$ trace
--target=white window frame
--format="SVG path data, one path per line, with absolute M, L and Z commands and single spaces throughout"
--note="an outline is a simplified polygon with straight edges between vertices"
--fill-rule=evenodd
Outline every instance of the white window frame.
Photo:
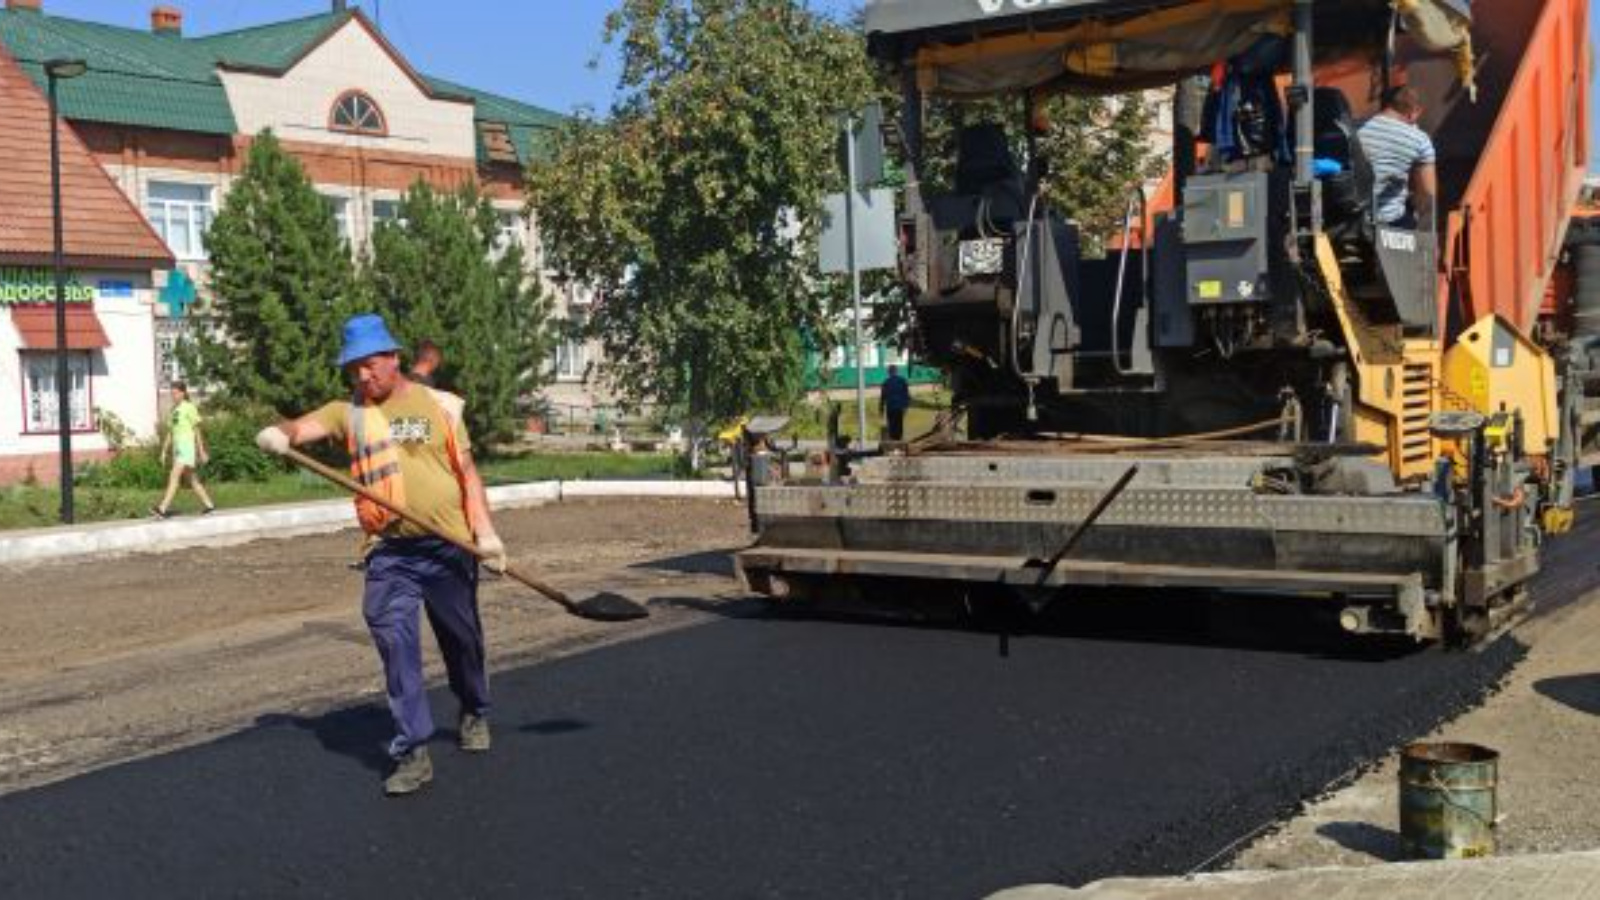
M 596 303 L 597 293 L 593 288 L 573 282 L 567 282 L 562 289 L 569 308 L 579 308 L 588 309 Z
M 318 194 L 328 206 L 336 222 L 336 228 L 340 237 L 348 243 L 353 243 L 353 234 L 351 216 L 351 198 L 345 194 L 319 190 Z
M 553 373 L 557 381 L 566 383 L 581 382 L 585 379 L 590 362 L 588 342 L 570 332 L 578 323 L 560 322 L 555 325 L 560 330 L 560 338 L 556 344 L 552 365 Z
M 514 245 L 525 250 L 527 246 L 527 223 L 519 210 L 495 207 L 496 232 L 492 245 L 492 258 L 499 259 Z
M 146 182 L 145 214 L 148 221 L 177 259 L 188 261 L 206 261 L 209 257 L 205 244 L 206 234 L 214 217 L 216 190 L 211 184 L 161 179 L 152 179 Z M 173 229 L 181 215 L 183 246 L 175 245 Z M 193 191 L 200 193 L 204 199 L 195 199 L 170 196 Z M 156 196 L 166 192 L 169 196 Z
M 19 356 L 23 390 L 23 433 L 30 435 L 59 434 L 57 395 L 55 383 L 57 356 L 55 351 L 20 351 Z M 67 355 L 72 388 L 69 400 L 72 410 L 71 430 L 74 434 L 94 431 L 92 351 L 71 350 Z
M 368 211 L 371 230 L 375 233 L 378 226 L 383 223 L 388 222 L 404 226 L 404 220 L 401 215 L 401 209 L 402 197 L 375 197 L 370 200 Z M 379 214 L 379 206 L 390 206 L 394 209 L 392 215 L 384 216 Z

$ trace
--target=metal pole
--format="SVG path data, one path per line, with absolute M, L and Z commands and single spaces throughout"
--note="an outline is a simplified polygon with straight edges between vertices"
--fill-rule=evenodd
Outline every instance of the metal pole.
M 71 429 L 72 425 L 70 371 L 67 342 L 66 301 L 58 126 L 57 79 L 54 73 L 47 70 L 50 120 L 50 152 L 53 229 L 53 263 L 55 295 L 57 417 L 59 440 L 60 520 L 66 525 L 74 522 L 73 474 Z
M 1294 111 L 1295 147 L 1295 178 L 1298 187 L 1307 188 L 1314 182 L 1314 141 L 1315 133 L 1313 95 L 1314 85 L 1313 62 L 1313 46 L 1314 0 L 1296 0 L 1294 12 L 1293 67 L 1293 82 L 1296 89 L 1301 92 L 1303 101 Z
M 846 211 L 847 263 L 850 274 L 855 333 L 858 419 L 857 449 L 865 451 L 867 444 L 866 381 L 864 367 L 864 331 L 862 311 L 861 282 L 858 261 L 856 226 L 857 184 L 857 165 L 854 114 L 844 116 L 845 127 L 847 180 L 846 191 L 847 200 Z

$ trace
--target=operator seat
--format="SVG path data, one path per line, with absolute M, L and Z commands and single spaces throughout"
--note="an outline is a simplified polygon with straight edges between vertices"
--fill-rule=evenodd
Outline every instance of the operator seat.
M 981 196 L 984 202 L 986 218 L 994 225 L 1004 227 L 1023 219 L 1026 215 L 1024 178 L 1012 152 L 1006 133 L 998 124 L 987 123 L 964 128 L 959 134 L 955 178 L 958 193 Z
M 964 240 L 1010 234 L 1014 224 L 1026 217 L 1026 192 L 1022 173 L 1012 153 L 1004 130 L 997 124 L 988 123 L 963 128 L 957 135 L 954 193 L 930 198 L 930 208 L 939 230 L 955 232 Z
M 1358 129 L 1347 97 L 1342 90 L 1332 87 L 1317 87 L 1314 91 L 1314 150 L 1316 158 L 1336 161 L 1343 167 L 1340 172 L 1323 178 L 1323 205 L 1326 227 L 1333 240 L 1340 244 L 1371 243 L 1373 236 L 1371 201 L 1374 175 L 1358 136 Z
M 940 258 L 935 288 L 946 293 L 960 289 L 967 282 L 958 270 L 957 256 L 959 242 L 1011 237 L 1027 215 L 1024 179 L 1002 127 L 995 123 L 967 126 L 958 132 L 953 191 L 928 197 L 928 208 L 935 231 L 944 237 L 934 241 Z

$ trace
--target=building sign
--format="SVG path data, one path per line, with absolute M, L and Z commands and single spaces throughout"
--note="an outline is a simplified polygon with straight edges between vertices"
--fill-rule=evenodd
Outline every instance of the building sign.
M 56 295 L 53 271 L 44 268 L 0 267 L 0 306 L 8 306 L 32 304 L 50 304 L 55 303 Z M 94 292 L 92 288 L 81 283 L 74 274 L 68 273 L 66 277 L 66 302 L 88 304 L 94 302 Z
M 132 282 L 128 281 L 105 280 L 98 281 L 97 288 L 99 297 L 103 299 L 132 299 L 134 295 L 134 287 Z

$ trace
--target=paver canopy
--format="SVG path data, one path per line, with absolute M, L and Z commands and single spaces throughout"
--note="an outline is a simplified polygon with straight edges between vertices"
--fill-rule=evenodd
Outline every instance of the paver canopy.
M 1166 85 L 1245 51 L 1263 37 L 1290 35 L 1294 0 L 871 0 L 865 12 L 866 29 L 874 56 L 914 69 L 925 93 L 966 98 L 1045 87 L 1079 93 L 1118 93 Z M 1432 50 L 1454 49 L 1470 42 L 1470 0 L 1415 0 L 1401 11 L 1407 31 Z M 1393 11 L 1386 0 L 1324 0 L 1316 6 L 1319 18 L 1369 19 L 1377 29 L 1387 28 Z

